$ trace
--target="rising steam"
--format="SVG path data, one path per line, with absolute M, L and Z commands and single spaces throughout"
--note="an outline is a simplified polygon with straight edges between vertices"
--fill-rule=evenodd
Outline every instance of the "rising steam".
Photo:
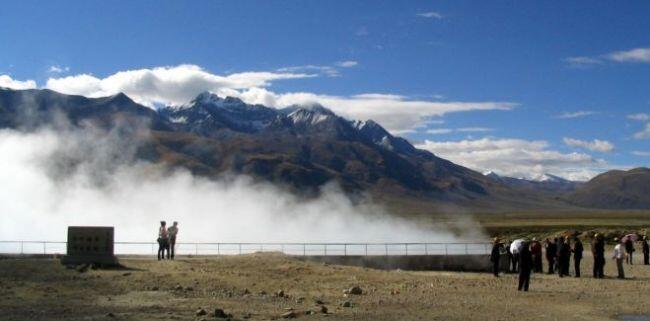
M 442 229 L 425 229 L 406 221 L 393 218 L 380 207 L 369 201 L 352 203 L 336 185 L 330 184 L 323 187 L 319 197 L 303 199 L 271 184 L 255 182 L 246 176 L 233 176 L 217 180 L 197 177 L 184 170 L 171 170 L 160 165 L 135 160 L 134 154 L 139 141 L 132 138 L 147 135 L 140 133 L 124 135 L 124 129 L 117 128 L 107 132 L 91 128 L 81 129 L 45 129 L 28 133 L 11 130 L 0 130 L 0 240 L 65 240 L 67 225 L 100 225 L 115 226 L 116 239 L 122 241 L 155 241 L 159 220 L 180 221 L 179 238 L 184 241 L 219 242 L 444 242 L 482 237 L 476 228 L 467 229 L 467 234 L 458 236 Z

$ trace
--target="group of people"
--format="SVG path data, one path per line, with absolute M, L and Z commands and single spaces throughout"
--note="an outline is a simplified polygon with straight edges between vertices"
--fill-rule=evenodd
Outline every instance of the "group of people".
M 513 273 L 519 273 L 519 279 L 518 290 L 528 291 L 531 272 L 543 273 L 542 259 L 543 249 L 545 250 L 545 256 L 548 266 L 548 274 L 558 273 L 559 277 L 570 276 L 570 264 L 572 254 L 574 265 L 574 277 L 580 277 L 580 264 L 583 257 L 584 247 L 579 237 L 573 237 L 573 245 L 570 241 L 571 237 L 565 237 L 547 238 L 543 244 L 533 237 L 532 241 L 524 240 L 518 240 L 511 243 L 507 241 L 503 243 L 495 237 L 490 257 L 493 264 L 493 272 L 495 277 L 499 276 L 502 255 L 505 255 L 507 270 Z M 633 264 L 634 242 L 630 237 L 615 239 L 615 245 L 612 257 L 616 262 L 618 273 L 618 278 L 625 278 L 623 263 Z M 593 278 L 604 278 L 605 254 L 605 242 L 603 236 L 599 234 L 595 234 L 591 243 L 591 251 L 594 259 Z M 644 265 L 649 265 L 649 247 L 647 237 L 644 236 L 641 241 Z
M 165 260 L 165 251 L 166 253 L 166 259 L 170 259 L 173 260 L 175 256 L 175 251 L 176 239 L 178 232 L 178 222 L 174 221 L 172 226 L 168 227 L 166 225 L 166 221 L 161 221 L 158 233 L 158 237 L 157 241 L 159 245 L 158 252 L 158 260 Z

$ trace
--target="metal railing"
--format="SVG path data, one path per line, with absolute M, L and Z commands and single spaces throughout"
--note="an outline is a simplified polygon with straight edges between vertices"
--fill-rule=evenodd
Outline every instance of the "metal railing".
M 280 252 L 288 255 L 307 256 L 331 256 L 335 255 L 354 256 L 427 255 L 486 255 L 490 253 L 492 243 L 484 242 L 446 243 L 215 243 L 193 242 L 176 243 L 175 251 L 177 255 L 239 255 L 260 252 Z M 67 242 L 62 241 L 0 241 L 0 254 L 25 255 L 32 255 L 65 254 Z M 158 242 L 114 242 L 114 252 L 118 255 L 156 255 L 158 248 Z

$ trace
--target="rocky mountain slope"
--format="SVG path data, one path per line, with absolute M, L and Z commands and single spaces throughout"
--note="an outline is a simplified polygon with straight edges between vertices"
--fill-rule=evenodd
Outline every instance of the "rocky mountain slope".
M 572 206 L 556 195 L 574 190 L 573 183 L 555 180 L 534 183 L 490 175 L 486 176 L 438 157 L 427 151 L 417 149 L 406 140 L 392 135 L 374 121 L 353 121 L 340 117 L 322 106 L 293 106 L 283 109 L 247 104 L 239 99 L 231 97 L 222 98 L 210 93 L 202 93 L 186 105 L 162 108 L 157 111 L 136 103 L 124 94 L 95 99 L 66 95 L 47 90 L 21 90 L 0 89 L 0 127 L 29 131 L 44 126 L 55 128 L 99 127 L 107 130 L 117 128 L 126 135 L 137 136 L 138 140 L 136 158 L 171 167 L 183 167 L 198 175 L 214 178 L 230 173 L 245 174 L 257 179 L 282 185 L 297 193 L 315 193 L 323 185 L 332 181 L 336 182 L 352 195 L 364 192 L 374 196 L 375 200 L 411 205 L 418 204 L 418 210 L 434 211 L 438 208 L 458 208 L 479 210 L 512 209 L 565 208 Z M 586 204 L 577 195 L 573 204 Z

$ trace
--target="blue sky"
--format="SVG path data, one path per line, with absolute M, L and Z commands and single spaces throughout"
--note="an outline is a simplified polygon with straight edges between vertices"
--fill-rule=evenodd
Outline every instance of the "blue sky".
M 505 175 L 534 177 L 546 172 L 583 180 L 607 169 L 650 165 L 650 5 L 647 1 L 606 2 L 524 1 L 180 1 L 14 1 L 0 7 L 0 86 L 19 88 L 50 88 L 68 93 L 100 96 L 122 91 L 145 105 L 181 104 L 202 90 L 241 96 L 245 100 L 280 107 L 287 104 L 317 101 L 350 118 L 376 119 L 392 131 L 405 136 L 420 147 L 477 170 L 494 170 Z

